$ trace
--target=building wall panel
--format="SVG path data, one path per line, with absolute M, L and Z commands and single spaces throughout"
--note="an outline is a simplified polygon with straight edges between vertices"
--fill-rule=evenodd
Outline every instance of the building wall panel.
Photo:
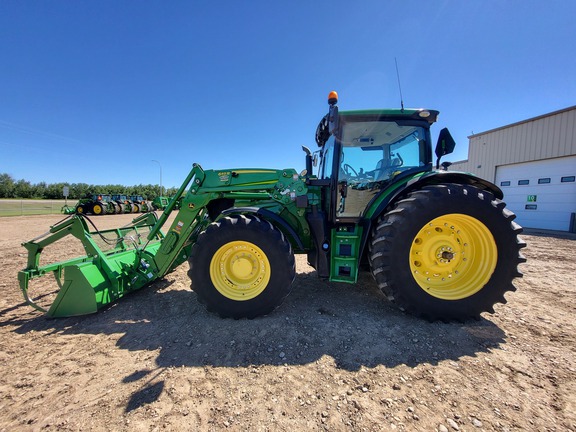
M 496 166 L 574 155 L 576 154 L 576 106 L 514 124 L 478 134 L 469 137 L 469 155 L 468 160 L 455 162 L 450 169 L 471 172 L 483 178 L 494 181 L 496 173 Z
M 519 215 L 519 221 L 526 226 L 554 229 L 567 230 L 570 216 L 576 209 L 576 183 L 560 183 L 561 175 L 573 175 L 576 170 L 576 105 L 569 108 L 517 123 L 469 136 L 469 151 L 467 160 L 454 162 L 449 170 L 470 172 L 497 184 L 505 177 L 510 177 L 514 173 L 522 173 L 523 177 L 530 176 L 530 185 L 524 186 L 517 185 L 519 178 L 510 178 L 512 187 L 503 187 L 509 207 Z M 531 194 L 538 195 L 537 210 L 527 210 L 526 197 Z M 551 178 L 551 184 L 539 184 L 538 179 L 545 175 Z
M 572 213 L 576 213 L 576 181 L 563 182 L 562 177 L 576 176 L 576 156 L 569 156 L 557 158 L 498 166 L 496 172 L 496 185 L 500 187 L 504 193 L 504 199 L 509 209 L 518 216 L 517 222 L 524 227 L 537 228 L 568 231 Z M 547 178 L 548 183 L 541 183 L 537 180 Z M 528 184 L 519 184 L 519 180 L 524 180 Z

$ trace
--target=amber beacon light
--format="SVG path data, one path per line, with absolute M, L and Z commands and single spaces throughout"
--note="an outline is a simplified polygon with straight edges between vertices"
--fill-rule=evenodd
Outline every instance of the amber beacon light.
M 338 101 L 338 93 L 335 91 L 331 91 L 328 96 L 328 103 L 331 105 L 335 105 Z

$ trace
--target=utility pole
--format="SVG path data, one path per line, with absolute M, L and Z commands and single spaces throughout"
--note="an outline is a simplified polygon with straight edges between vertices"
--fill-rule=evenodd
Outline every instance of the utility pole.
M 159 165 L 160 171 L 160 196 L 163 196 L 162 178 L 162 167 L 159 161 L 155 160 L 150 160 L 153 162 L 157 163 Z

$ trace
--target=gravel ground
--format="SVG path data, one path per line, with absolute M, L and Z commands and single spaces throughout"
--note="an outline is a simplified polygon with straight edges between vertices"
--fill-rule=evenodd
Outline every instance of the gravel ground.
M 379 293 L 370 275 L 362 275 L 357 286 L 320 281 L 303 256 L 297 256 L 297 275 L 292 292 L 281 307 L 268 316 L 252 320 L 224 320 L 206 312 L 191 290 L 186 263 L 163 279 L 96 314 L 82 317 L 50 320 L 23 303 L 15 275 L 26 264 L 26 252 L 19 244 L 40 234 L 59 220 L 59 216 L 0 217 L 0 431 L 92 430 L 97 431 L 215 430 L 250 431 L 340 430 L 475 431 L 555 431 L 576 430 L 575 284 L 572 279 L 576 265 L 575 238 L 534 231 L 522 237 L 529 245 L 523 252 L 529 261 L 520 268 L 526 275 L 516 283 L 518 290 L 507 295 L 508 304 L 496 306 L 496 313 L 468 323 L 429 323 L 401 313 Z M 122 215 L 94 218 L 100 228 L 124 225 L 131 217 Z M 52 258 L 62 259 L 75 248 L 64 243 L 47 254 Z

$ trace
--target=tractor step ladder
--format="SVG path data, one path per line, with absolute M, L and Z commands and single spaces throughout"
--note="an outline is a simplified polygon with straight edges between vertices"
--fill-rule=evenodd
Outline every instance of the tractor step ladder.
M 339 282 L 344 282 L 353 283 L 357 281 L 359 261 L 359 252 L 361 239 L 362 229 L 358 224 L 354 225 L 341 225 L 333 229 L 331 234 L 332 252 L 331 256 L 330 281 Z

